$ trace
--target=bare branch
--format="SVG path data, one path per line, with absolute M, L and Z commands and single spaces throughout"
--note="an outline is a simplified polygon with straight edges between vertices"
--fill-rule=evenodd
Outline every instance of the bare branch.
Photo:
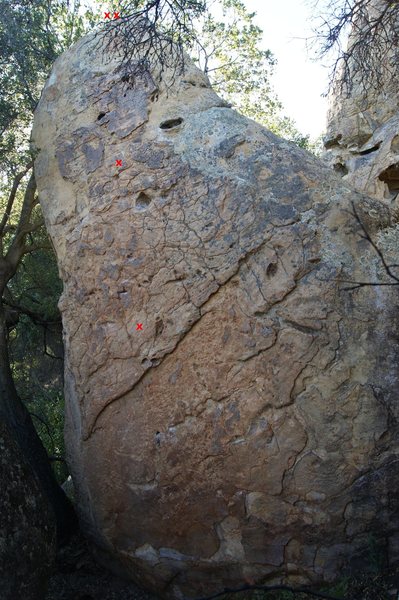
M 120 57 L 120 64 L 119 69 L 122 73 L 122 80 L 133 85 L 136 78 L 147 78 L 151 70 L 155 65 L 159 69 L 158 76 L 161 81 L 165 69 L 171 68 L 172 80 L 176 74 L 184 73 L 185 63 L 184 48 L 190 47 L 196 38 L 196 34 L 193 22 L 205 9 L 205 0 L 149 0 L 139 9 L 137 0 L 119 4 L 121 18 L 106 23 L 104 28 L 98 34 L 98 44 L 104 52 L 112 51 L 117 53 Z M 173 81 L 168 84 L 173 86 Z
M 52 250 L 52 248 L 51 244 L 43 242 L 44 243 L 33 243 L 28 245 L 24 245 L 22 249 L 22 255 L 30 254 L 39 250 Z
M 353 202 L 352 203 L 352 212 L 344 210 L 355 218 L 361 229 L 361 233 L 358 233 L 359 237 L 367 241 L 372 247 L 376 253 L 387 275 L 392 281 L 381 282 L 367 281 L 357 281 L 346 279 L 334 279 L 338 283 L 342 283 L 351 284 L 351 285 L 341 288 L 342 291 L 351 291 L 365 287 L 376 286 L 389 286 L 391 287 L 399 285 L 399 276 L 395 275 L 392 271 L 393 268 L 399 268 L 399 264 L 388 264 L 383 253 L 374 241 L 362 220 Z M 324 279 L 320 278 L 320 281 L 331 281 L 331 279 Z
M 372 239 L 368 231 L 362 221 L 359 215 L 353 202 L 352 203 L 353 215 L 363 231 L 363 235 L 360 234 L 362 238 L 368 241 L 375 251 L 379 257 L 387 273 L 396 283 L 390 285 L 395 285 L 399 284 L 399 277 L 392 273 L 391 268 L 397 265 L 388 265 L 383 254 L 376 244 Z
M 60 325 L 61 321 L 61 317 L 56 320 L 47 320 L 40 314 L 20 305 L 14 303 L 3 298 L 2 301 L 4 304 L 20 313 L 30 317 L 30 318 L 34 323 L 39 324 L 45 327 L 52 325 Z
M 315 38 L 320 46 L 318 53 L 320 58 L 325 56 L 333 50 L 337 53 L 330 72 L 330 91 L 349 95 L 353 87 L 354 83 L 366 92 L 369 88 L 380 89 L 387 77 L 397 77 L 397 65 L 399 38 L 399 4 L 397 0 L 393 1 L 379 2 L 377 6 L 374 0 L 330 0 L 326 9 L 328 17 L 320 17 L 321 22 L 315 32 Z M 343 51 L 342 44 L 348 25 L 352 29 L 347 49 Z

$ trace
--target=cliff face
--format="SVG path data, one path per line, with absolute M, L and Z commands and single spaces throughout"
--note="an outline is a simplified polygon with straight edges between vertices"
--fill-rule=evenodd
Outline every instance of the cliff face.
M 372 0 L 367 9 L 368 19 L 362 24 L 357 24 L 349 38 L 348 46 L 354 57 L 349 63 L 349 76 L 353 83 L 349 91 L 337 81 L 335 91 L 331 96 L 325 144 L 325 159 L 343 178 L 348 183 L 357 190 L 398 207 L 396 198 L 399 190 L 399 74 L 398 68 L 399 52 L 395 42 L 399 25 L 399 17 L 388 30 L 389 45 L 382 41 L 378 42 L 382 47 L 383 59 L 377 70 L 368 73 L 368 66 L 359 67 L 356 51 L 356 46 L 364 35 L 364 30 L 378 19 L 387 6 L 386 0 Z
M 391 221 L 387 207 L 356 195 L 318 160 L 226 107 L 192 63 L 170 90 L 162 83 L 155 86 L 156 74 L 127 86 L 112 55 L 105 61 L 88 36 L 57 60 L 37 109 L 33 137 L 38 154 L 34 168 L 46 223 L 56 251 L 64 289 L 60 304 L 64 322 L 66 358 L 66 442 L 84 528 L 105 555 L 138 582 L 168 597 L 195 596 L 251 581 L 286 581 L 304 583 L 331 579 L 367 554 L 370 532 L 389 546 L 394 559 L 396 451 L 395 422 L 398 354 L 395 297 L 390 288 L 364 287 L 353 293 L 342 290 L 341 280 L 374 280 L 384 272 L 370 246 L 359 237 L 357 224 L 348 212 L 353 201 L 370 230 L 377 234 Z

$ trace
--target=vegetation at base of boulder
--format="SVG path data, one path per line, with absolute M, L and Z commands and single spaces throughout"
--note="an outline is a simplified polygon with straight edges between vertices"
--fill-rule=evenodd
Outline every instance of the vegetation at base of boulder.
M 239 598 L 244 598 L 248 600 L 310 600 L 315 598 L 325 600 L 339 600 L 339 597 L 332 595 L 327 591 L 322 591 L 312 590 L 308 587 L 298 586 L 291 586 L 287 584 L 278 584 L 262 585 L 248 584 L 232 590 L 226 589 L 224 591 L 205 598 L 201 598 L 198 600 L 213 600 L 217 598 L 225 600 L 231 600 Z
M 348 566 L 343 569 L 346 574 L 332 583 L 320 586 L 315 586 L 309 589 L 310 586 L 268 585 L 259 585 L 245 584 L 239 588 L 232 590 L 225 590 L 200 600 L 210 600 L 218 598 L 222 600 L 311 600 L 315 598 L 323 598 L 331 600 L 393 600 L 390 591 L 396 587 L 399 580 L 399 567 L 388 567 L 387 562 L 386 544 L 384 539 L 378 539 L 377 535 L 370 531 L 365 556 L 362 560 L 363 570 L 358 571 L 353 567 Z

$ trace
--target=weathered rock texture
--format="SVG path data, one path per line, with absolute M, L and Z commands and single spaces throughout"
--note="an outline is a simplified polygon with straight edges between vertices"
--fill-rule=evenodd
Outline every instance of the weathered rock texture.
M 19 448 L 12 438 L 4 422 L 0 420 L 0 596 L 2 600 L 42 600 L 47 585 L 47 581 L 55 556 L 55 519 L 37 481 L 23 457 Z
M 335 90 L 331 97 L 325 145 L 326 150 L 325 159 L 346 181 L 357 190 L 384 201 L 398 207 L 397 195 L 399 191 L 399 75 L 398 66 L 399 52 L 393 41 L 397 35 L 399 25 L 399 21 L 393 24 L 390 39 L 390 46 L 385 49 L 385 60 L 381 63 L 379 72 L 370 73 L 366 80 L 365 71 L 359 70 L 355 59 L 350 61 L 350 75 L 353 85 L 350 91 L 337 80 Z M 387 6 L 386 0 L 373 0 L 368 6 L 369 22 L 377 18 Z M 363 35 L 363 29 L 356 26 L 349 39 L 349 48 L 356 48 L 356 44 Z M 368 23 L 364 23 L 363 27 L 367 27 Z
M 163 82 L 157 90 L 150 76 L 128 87 L 113 58 L 104 63 L 91 38 L 86 38 L 57 60 L 37 110 L 33 138 L 39 151 L 35 167 L 43 211 L 58 258 L 64 290 L 60 303 L 65 330 L 67 415 L 66 434 L 69 457 L 84 526 L 98 546 L 138 582 L 169 597 L 196 596 L 247 581 L 313 582 L 333 579 L 342 567 L 367 555 L 371 531 L 385 547 L 392 546 L 398 522 L 395 501 L 397 473 L 396 442 L 398 354 L 395 293 L 389 288 L 366 287 L 354 293 L 342 291 L 337 279 L 373 279 L 383 272 L 372 249 L 359 237 L 357 224 L 347 211 L 352 200 L 373 232 L 389 224 L 389 210 L 376 201 L 359 198 L 317 159 L 225 106 L 193 64 L 167 93 Z

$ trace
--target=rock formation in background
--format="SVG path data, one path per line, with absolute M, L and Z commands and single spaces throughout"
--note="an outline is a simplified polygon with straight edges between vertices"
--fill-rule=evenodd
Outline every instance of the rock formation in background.
M 396 292 L 390 288 L 364 287 L 354 292 L 345 291 L 340 280 L 372 280 L 385 274 L 372 248 L 360 238 L 358 224 L 348 211 L 352 202 L 375 236 L 390 223 L 389 209 L 377 201 L 359 197 L 319 160 L 227 107 L 211 88 L 207 79 L 192 63 L 168 90 L 168 76 L 158 85 L 156 73 L 127 84 L 114 57 L 103 58 L 92 38 L 87 36 L 57 60 L 37 109 L 33 137 L 38 153 L 35 170 L 44 216 L 56 252 L 64 288 L 60 304 L 64 326 L 66 358 L 66 443 L 83 526 L 107 561 L 136 581 L 166 597 L 195 597 L 247 582 L 315 583 L 332 580 L 350 566 L 356 568 L 367 561 L 371 534 L 394 561 L 398 559 L 396 498 L 397 490 L 397 391 L 398 361 Z
M 55 540 L 56 536 L 54 516 L 36 478 L 34 477 L 19 448 L 14 441 L 4 422 L 0 420 L 0 586 L 0 595 L 2 600 L 43 600 L 48 579 L 55 557 Z
M 398 67 L 399 55 L 398 46 L 394 43 L 399 26 L 398 22 L 392 26 L 390 38 L 392 45 L 386 49 L 385 59 L 379 70 L 365 75 L 365 70 L 358 70 L 356 59 L 349 61 L 349 74 L 353 84 L 349 90 L 337 80 L 334 91 L 331 96 L 325 145 L 325 159 L 344 180 L 357 190 L 393 205 L 396 209 L 399 205 L 397 198 L 399 190 L 399 75 Z M 373 0 L 368 7 L 369 19 L 373 20 L 386 8 L 387 0 Z M 362 27 L 356 28 L 349 38 L 349 51 L 361 38 L 367 22 Z

